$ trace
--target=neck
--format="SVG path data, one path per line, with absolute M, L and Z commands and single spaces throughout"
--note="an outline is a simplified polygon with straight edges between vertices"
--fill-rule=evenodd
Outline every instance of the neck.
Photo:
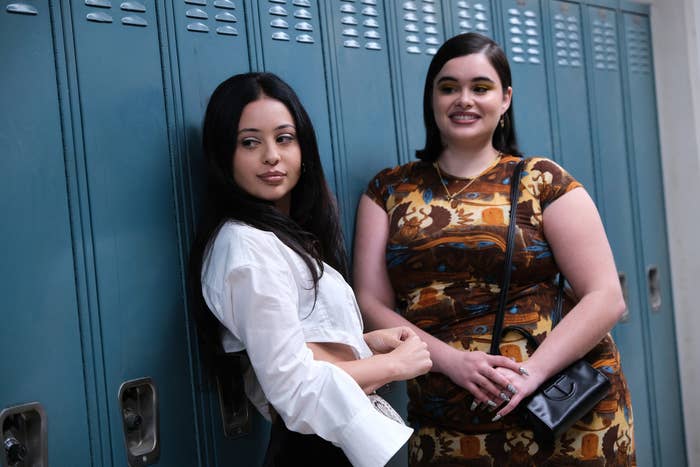
M 476 176 L 483 172 L 499 156 L 499 152 L 490 145 L 477 151 L 466 151 L 449 147 L 445 148 L 437 160 L 442 170 L 451 175 L 463 178 L 471 178 Z

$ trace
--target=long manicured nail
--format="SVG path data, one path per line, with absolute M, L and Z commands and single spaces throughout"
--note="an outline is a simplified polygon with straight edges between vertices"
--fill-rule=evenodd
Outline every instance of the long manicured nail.
M 495 410 L 498 405 L 492 401 L 491 400 L 487 400 L 487 404 L 489 408 L 489 411 L 491 411 Z
M 527 370 L 523 367 L 521 365 L 518 370 L 520 374 L 527 376 L 529 376 L 529 374 Z
M 499 395 L 500 398 L 505 401 L 508 402 L 510 401 L 510 397 L 509 397 L 503 392 L 502 391 Z
M 500 414 L 496 414 L 496 415 L 492 420 L 492 422 L 496 422 L 500 420 L 502 418 Z
M 479 404 L 480 403 L 476 400 L 474 400 L 471 405 L 470 407 L 470 411 L 475 411 L 475 410 Z
M 508 384 L 507 388 L 506 389 L 513 394 L 517 394 L 517 390 L 512 384 Z

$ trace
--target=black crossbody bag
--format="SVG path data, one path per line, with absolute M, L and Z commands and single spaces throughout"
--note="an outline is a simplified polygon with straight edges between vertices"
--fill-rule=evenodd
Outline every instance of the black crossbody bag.
M 556 438 L 570 428 L 606 396 L 611 385 L 606 376 L 583 359 L 579 359 L 540 386 L 533 394 L 521 402 L 519 410 L 521 416 L 540 438 Z M 524 161 L 520 161 L 517 165 L 511 178 L 511 189 L 510 193 L 511 205 L 509 231 L 508 229 L 503 282 L 499 299 L 499 305 L 494 326 L 490 353 L 496 355 L 500 354 L 499 345 L 503 334 L 512 331 L 523 335 L 535 349 L 539 344 L 529 331 L 519 326 L 509 326 L 503 329 L 503 323 L 512 267 L 519 183 Z M 552 328 L 562 319 L 564 278 L 560 272 L 559 277 L 559 285 L 554 314 Z

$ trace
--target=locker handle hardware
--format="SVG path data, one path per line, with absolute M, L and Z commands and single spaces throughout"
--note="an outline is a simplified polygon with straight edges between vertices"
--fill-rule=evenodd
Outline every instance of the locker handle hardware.
M 647 268 L 647 282 L 649 302 L 652 312 L 657 312 L 661 310 L 662 301 L 660 283 L 660 273 L 657 265 L 652 265 Z
M 0 413 L 0 440 L 2 440 L 2 448 L 0 448 L 0 465 L 8 467 L 21 467 L 25 466 L 44 467 L 48 466 L 48 448 L 46 415 L 42 406 L 37 402 L 33 402 L 3 409 Z
M 24 461 L 27 455 L 27 450 L 25 446 L 17 440 L 14 436 L 10 435 L 9 437 L 5 439 L 3 444 L 5 449 L 6 456 L 8 465 L 11 466 L 20 463 Z
M 630 319 L 630 311 L 628 306 L 629 300 L 629 290 L 626 275 L 624 271 L 618 271 L 618 276 L 622 292 L 625 305 L 625 309 L 619 321 L 621 323 L 627 323 Z
M 121 410 L 124 439 L 127 456 L 128 467 L 141 467 L 157 463 L 160 457 L 158 395 L 154 381 L 149 377 L 145 377 L 123 382 L 119 389 L 118 398 Z

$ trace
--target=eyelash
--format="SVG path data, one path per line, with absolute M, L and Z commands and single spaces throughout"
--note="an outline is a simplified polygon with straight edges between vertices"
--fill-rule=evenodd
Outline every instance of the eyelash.
M 438 89 L 441 94 L 446 95 L 451 94 L 458 91 L 458 88 L 455 86 L 443 86 Z M 477 85 L 472 88 L 473 92 L 479 94 L 483 94 L 489 91 L 491 88 L 487 86 L 483 85 Z
M 248 137 L 241 140 L 239 144 L 244 148 L 249 149 L 253 149 L 262 143 L 259 139 L 250 137 Z M 285 145 L 291 143 L 297 139 L 294 134 L 286 133 L 276 136 L 275 141 L 279 144 Z

